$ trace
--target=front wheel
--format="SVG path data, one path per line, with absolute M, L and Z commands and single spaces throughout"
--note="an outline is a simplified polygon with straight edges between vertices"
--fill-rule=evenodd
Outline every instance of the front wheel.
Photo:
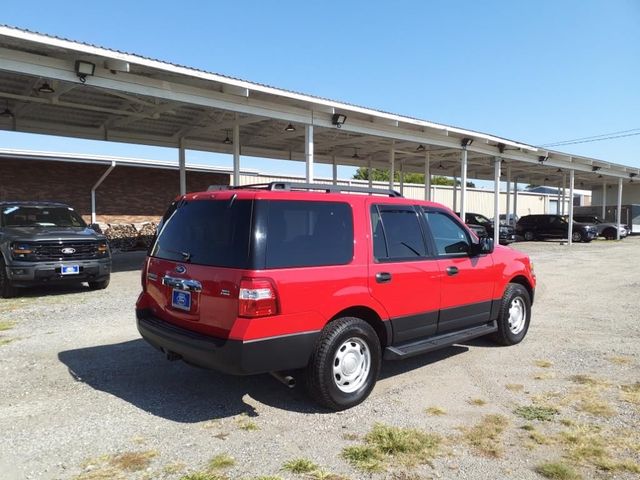
M 322 332 L 312 355 L 306 371 L 306 383 L 309 394 L 319 403 L 332 410 L 342 410 L 355 406 L 366 399 L 375 385 L 379 374 L 381 359 L 381 346 L 377 334 L 368 323 L 358 318 L 344 317 L 329 323 Z
M 614 229 L 610 228 L 604 230 L 603 234 L 606 240 L 616 240 L 617 238 L 616 232 Z
M 99 290 L 106 289 L 108 286 L 110 282 L 110 276 L 109 276 L 104 279 L 99 281 L 95 281 L 89 282 L 88 283 L 90 290 Z
M 527 241 L 531 241 L 535 239 L 535 236 L 533 232 L 531 231 L 525 231 L 523 235 L 524 240 Z
M 578 231 L 574 231 L 573 233 L 572 231 L 572 240 L 574 243 L 578 243 L 582 241 L 583 241 L 583 237 L 582 233 Z
M 498 326 L 498 330 L 493 337 L 497 343 L 507 346 L 514 345 L 521 342 L 525 337 L 529 327 L 531 312 L 531 302 L 529 293 L 525 287 L 519 284 L 509 283 L 503 295 L 497 322 Z
M 0 298 L 11 298 L 17 296 L 17 289 L 13 285 L 10 279 L 9 280 L 7 269 L 4 261 L 0 255 Z

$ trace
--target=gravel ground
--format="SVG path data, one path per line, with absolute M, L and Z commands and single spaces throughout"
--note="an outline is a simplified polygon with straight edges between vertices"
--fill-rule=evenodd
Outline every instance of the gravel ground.
M 289 390 L 269 376 L 231 377 L 168 361 L 138 337 L 132 309 L 139 290 L 140 253 L 121 254 L 114 260 L 116 269 L 109 289 L 96 292 L 80 289 L 33 290 L 20 299 L 0 300 L 0 321 L 13 321 L 13 327 L 0 333 L 0 432 L 0 475 L 2 479 L 48 478 L 87 478 L 175 479 L 206 468 L 209 459 L 218 454 L 233 455 L 236 464 L 221 471 L 230 478 L 279 477 L 306 478 L 281 469 L 286 460 L 308 457 L 323 468 L 310 478 L 397 478 L 527 479 L 542 478 L 534 469 L 542 462 L 563 460 L 585 478 L 637 478 L 632 472 L 640 460 L 640 406 L 631 386 L 640 380 L 640 332 L 638 294 L 640 290 L 640 236 L 617 242 L 598 241 L 569 248 L 556 242 L 522 243 L 516 247 L 531 254 L 539 281 L 530 333 L 521 345 L 505 348 L 480 340 L 402 362 L 384 364 L 381 379 L 367 402 L 346 412 L 332 413 L 319 410 L 299 389 Z M 362 444 L 375 423 L 424 430 L 442 438 L 438 453 L 432 461 L 405 466 L 392 458 L 385 460 L 386 472 L 371 474 L 354 469 L 342 456 L 342 448 Z M 495 435 L 490 453 L 474 446 L 463 432 L 495 413 L 506 423 L 503 433 Z M 518 406 L 541 405 L 557 409 L 550 421 L 526 420 L 513 413 Z M 611 457 L 586 458 L 570 447 L 581 439 L 594 446 L 603 441 Z M 132 451 L 145 459 L 133 465 L 117 461 Z M 441 415 L 427 414 L 427 407 L 439 407 Z M 579 431 L 578 439 L 567 440 L 569 431 Z

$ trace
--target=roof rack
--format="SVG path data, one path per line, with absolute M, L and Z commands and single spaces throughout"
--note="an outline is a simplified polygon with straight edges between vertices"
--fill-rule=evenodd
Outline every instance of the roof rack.
M 346 192 L 382 195 L 392 197 L 402 197 L 402 194 L 394 190 L 388 189 L 374 188 L 345 185 L 320 184 L 314 183 L 278 182 L 269 182 L 271 183 L 252 184 L 234 187 L 221 185 L 211 185 L 207 190 L 212 191 L 226 189 L 262 189 L 272 191 L 312 190 L 323 191 L 327 193 L 337 193 Z

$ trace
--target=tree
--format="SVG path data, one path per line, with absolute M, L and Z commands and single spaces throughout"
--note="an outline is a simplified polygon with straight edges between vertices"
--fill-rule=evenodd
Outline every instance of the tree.
M 418 173 L 410 173 L 408 172 L 404 174 L 404 182 L 414 184 L 424 184 L 424 174 Z M 373 181 L 389 181 L 389 170 L 374 168 L 371 171 Z M 431 183 L 433 185 L 447 185 L 452 186 L 454 182 L 452 178 L 441 176 L 432 176 Z M 363 180 L 369 180 L 369 170 L 364 167 L 360 167 L 353 176 L 352 179 Z M 400 172 L 395 170 L 394 177 L 395 182 L 400 182 Z M 475 184 L 469 181 L 467 183 L 467 187 L 474 188 Z M 456 182 L 458 186 L 462 183 L 457 179 Z

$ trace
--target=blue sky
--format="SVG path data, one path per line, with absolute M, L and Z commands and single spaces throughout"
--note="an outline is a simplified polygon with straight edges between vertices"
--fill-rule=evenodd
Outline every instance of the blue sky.
M 66 1 L 54 7 L 51 2 L 2 0 L 0 22 L 276 86 L 497 135 L 535 145 L 640 128 L 640 0 L 400 1 L 252 1 L 214 2 L 114 1 L 104 2 Z M 0 132 L 0 147 L 80 152 L 166 159 L 177 158 L 175 150 Z M 612 140 L 568 145 L 557 149 L 640 167 L 640 134 Z M 303 173 L 303 165 L 243 158 L 242 167 Z M 229 166 L 230 158 L 189 152 L 187 161 L 205 161 Z M 319 167 L 318 174 L 327 176 L 330 169 Z

